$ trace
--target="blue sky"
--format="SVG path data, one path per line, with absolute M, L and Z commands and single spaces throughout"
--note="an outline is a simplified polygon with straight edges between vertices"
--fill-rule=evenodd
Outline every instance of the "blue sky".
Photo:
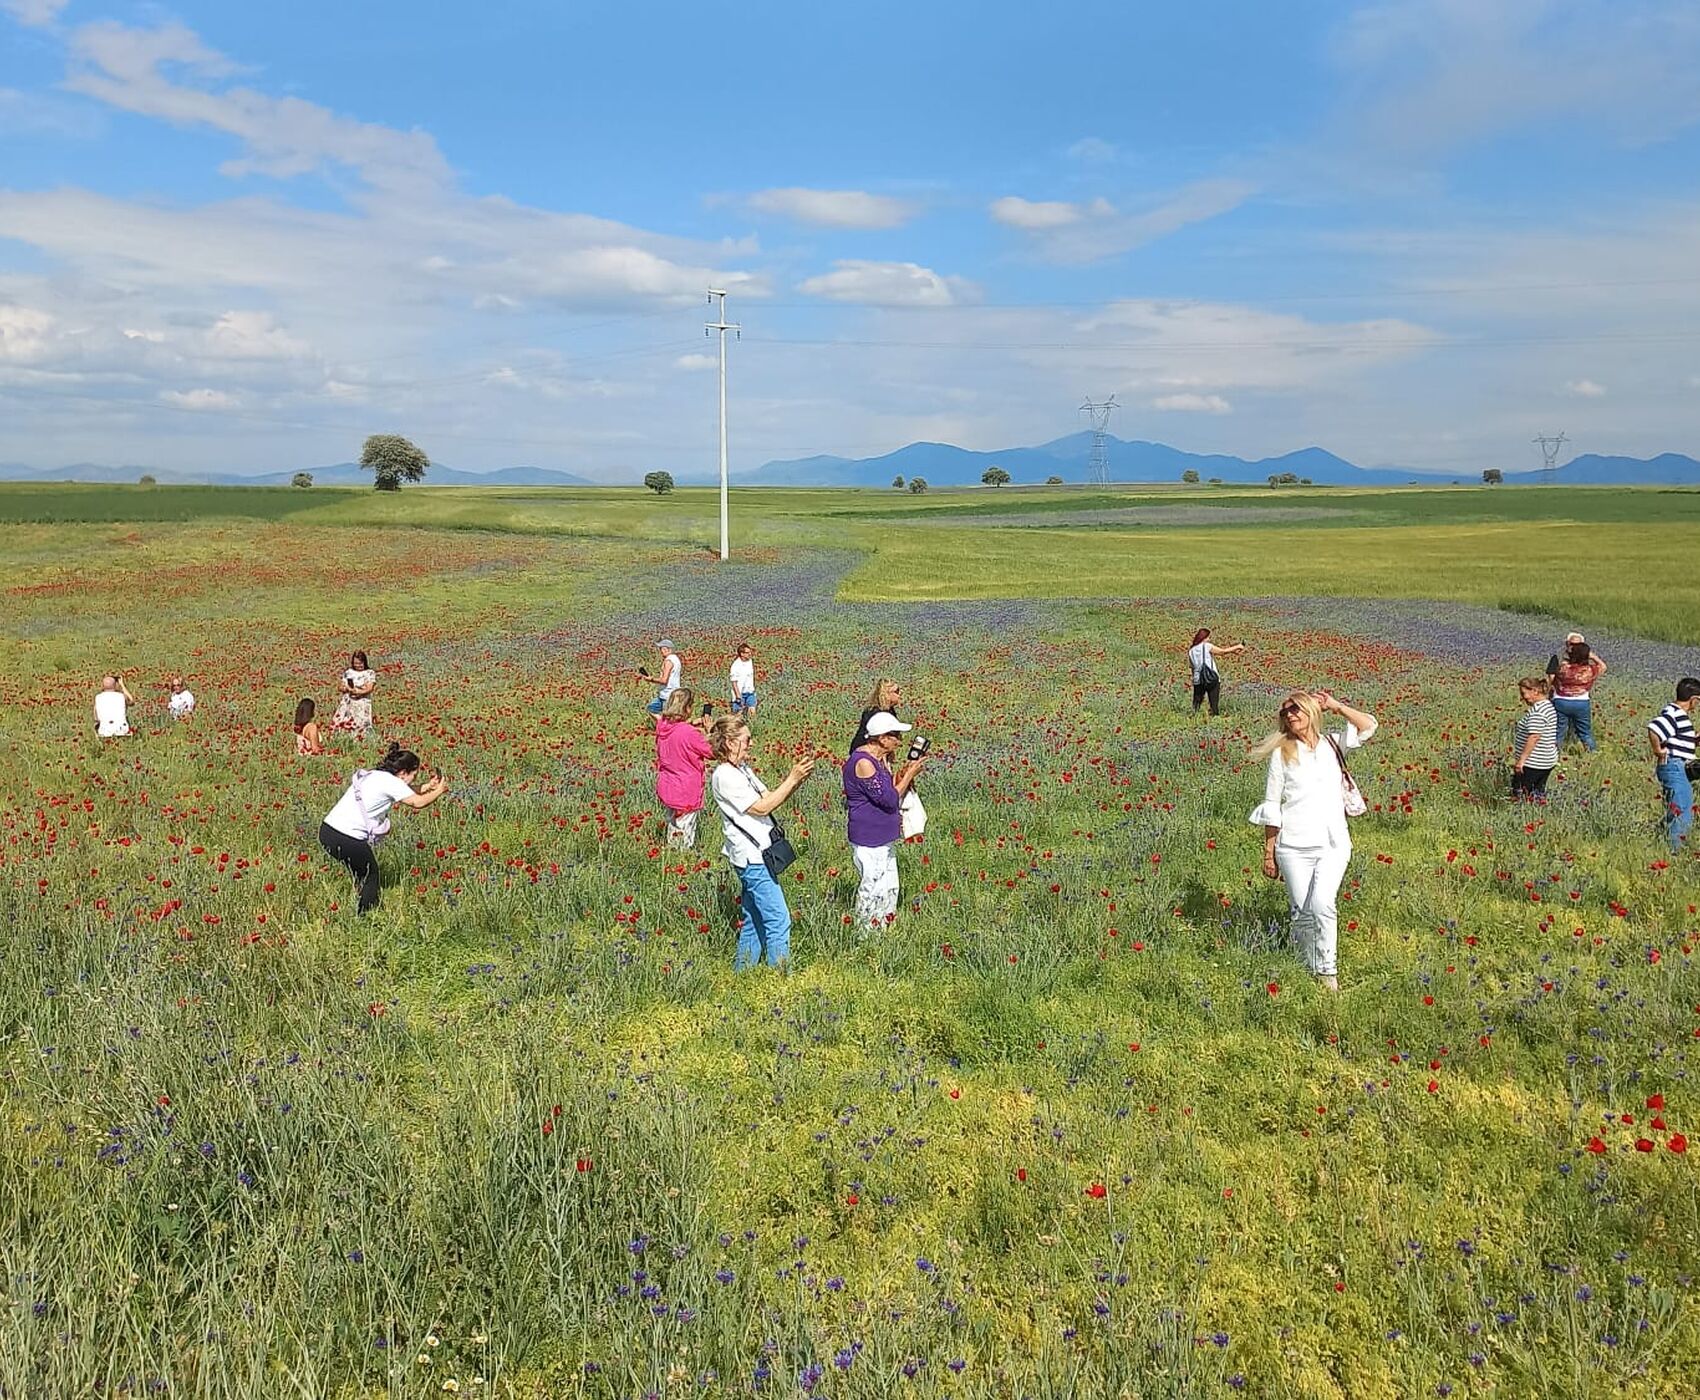
M 1316 443 L 1359 461 L 1455 473 L 1538 464 L 1531 436 L 1564 428 L 1582 451 L 1700 451 L 1700 6 L 1663 0 L 1389 0 L 1368 4 L 973 4 L 729 7 L 503 4 L 487 16 L 446 4 L 155 5 L 76 0 L 0 0 L 0 459 L 47 467 L 80 461 L 263 471 L 350 459 L 368 431 L 402 431 L 455 466 L 547 465 L 613 481 L 713 466 L 715 390 L 703 290 L 722 284 L 746 336 L 732 347 L 733 470 L 819 452 L 866 456 L 924 438 L 986 449 L 1074 432 L 1083 395 L 1118 394 L 1117 434 L 1257 457 Z

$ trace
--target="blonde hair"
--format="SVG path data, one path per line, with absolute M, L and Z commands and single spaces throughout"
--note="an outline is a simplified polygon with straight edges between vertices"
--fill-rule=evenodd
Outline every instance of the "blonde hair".
M 868 707 L 876 712 L 883 711 L 891 711 L 892 703 L 886 700 L 886 692 L 899 690 L 898 683 L 890 677 L 880 677 L 876 682 L 868 702 Z
M 717 716 L 709 727 L 708 736 L 713 755 L 718 760 L 726 762 L 731 744 L 739 734 L 748 733 L 749 725 L 743 715 L 728 715 Z
M 670 720 L 679 720 L 688 718 L 694 705 L 694 693 L 690 688 L 680 687 L 671 693 L 664 702 L 659 717 Z
M 1279 750 L 1284 763 L 1292 763 L 1297 755 L 1298 741 L 1291 732 L 1286 717 L 1279 712 L 1294 704 L 1308 717 L 1311 735 L 1319 742 L 1322 736 L 1322 714 L 1321 707 L 1315 696 L 1307 691 L 1293 691 L 1282 700 L 1278 709 L 1279 728 L 1257 744 L 1251 751 L 1252 758 L 1265 759 Z

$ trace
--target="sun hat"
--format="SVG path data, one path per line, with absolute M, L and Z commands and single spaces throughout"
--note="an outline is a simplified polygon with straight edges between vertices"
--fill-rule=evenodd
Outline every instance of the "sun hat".
M 870 718 L 865 731 L 869 738 L 877 738 L 885 735 L 909 732 L 913 726 L 902 722 L 889 712 L 881 711 Z

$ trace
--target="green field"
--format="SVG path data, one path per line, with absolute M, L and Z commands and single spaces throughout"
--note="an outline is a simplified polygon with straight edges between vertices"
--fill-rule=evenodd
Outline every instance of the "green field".
M 1162 1396 L 1685 1396 L 1700 1365 L 1698 1128 L 1700 870 L 1664 846 L 1641 726 L 1700 657 L 1692 646 L 1700 493 L 1566 489 L 736 492 L 734 561 L 718 563 L 712 493 L 471 489 L 372 491 L 1 486 L 0 1051 L 7 1105 L 0 1164 L 0 1394 L 20 1396 Z M 791 971 L 733 974 L 734 896 L 712 814 L 689 857 L 664 849 L 637 667 L 666 633 L 716 701 L 735 642 L 754 641 L 764 699 L 754 763 L 772 781 L 798 753 L 843 749 L 874 676 L 895 674 L 936 750 L 926 840 L 901 848 L 902 912 L 877 936 L 848 926 L 855 887 L 835 774 L 825 762 L 797 800 Z M 1322 993 L 1285 946 L 1283 895 L 1257 873 L 1261 770 L 1246 755 L 1289 686 L 1326 683 L 1380 715 L 1383 730 L 1353 763 L 1369 797 L 1342 906 L 1342 993 Z M 317 823 L 376 744 L 298 759 L 288 717 L 302 694 L 325 710 L 352 647 L 378 667 L 377 724 L 449 774 L 449 798 L 394 822 L 381 908 L 357 921 L 346 876 L 316 846 Z M 1567 752 L 1546 807 L 1504 801 L 1514 687 L 1576 625 L 1613 664 L 1595 697 L 1598 753 Z M 1212 723 L 1191 713 L 1182 651 L 1201 622 L 1250 648 L 1227 663 L 1227 713 Z M 129 741 L 91 737 L 95 678 L 117 665 L 138 697 Z M 165 718 L 163 678 L 181 669 L 201 699 L 189 722 Z

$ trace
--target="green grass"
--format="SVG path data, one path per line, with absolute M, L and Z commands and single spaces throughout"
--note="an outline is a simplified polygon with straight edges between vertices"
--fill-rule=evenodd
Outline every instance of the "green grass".
M 1651 636 L 1667 623 L 1643 580 L 1678 568 L 1688 523 L 1654 529 L 1663 496 L 1628 492 L 1623 521 L 1421 519 L 1386 525 L 1107 531 L 909 528 L 870 493 L 739 493 L 739 561 L 714 563 L 709 492 L 310 492 L 310 510 L 246 520 L 209 492 L 194 517 L 3 524 L 0 758 L 0 1385 L 8 1395 L 390 1396 L 748 1394 L 856 1396 L 1253 1395 L 1680 1396 L 1700 1361 L 1700 1191 L 1673 1133 L 1695 1133 L 1697 863 L 1665 859 L 1638 730 L 1669 681 L 1620 664 L 1599 689 L 1600 753 L 1567 755 L 1552 806 L 1517 810 L 1499 799 L 1524 633 L 1505 618 L 1505 652 L 1418 654 L 1357 633 L 1358 611 L 1331 601 L 1216 604 L 1218 631 L 1253 644 L 1227 664 L 1229 714 L 1209 726 L 1191 715 L 1178 659 L 1202 596 L 1314 595 L 1546 600 Z M 794 809 L 796 964 L 789 976 L 730 973 L 733 907 L 712 815 L 691 859 L 662 850 L 637 666 L 661 625 L 681 639 L 689 680 L 717 685 L 734 642 L 754 636 L 765 698 L 755 762 L 772 779 L 796 752 L 841 746 L 873 674 L 896 673 L 936 750 L 927 840 L 901 850 L 904 911 L 874 938 L 845 926 L 855 883 L 828 764 Z M 1314 989 L 1282 944 L 1280 894 L 1255 874 L 1258 771 L 1244 756 L 1284 687 L 1325 681 L 1381 713 L 1385 729 L 1353 764 L 1378 809 L 1358 825 L 1338 1000 Z M 298 761 L 286 723 L 298 695 L 322 702 L 354 645 L 379 665 L 378 724 L 448 772 L 453 794 L 427 814 L 401 816 L 383 852 L 385 903 L 364 921 L 312 835 L 364 748 Z M 111 664 L 131 670 L 139 735 L 101 746 L 87 734 L 94 676 Z M 187 725 L 166 722 L 160 680 L 187 671 L 202 707 Z

